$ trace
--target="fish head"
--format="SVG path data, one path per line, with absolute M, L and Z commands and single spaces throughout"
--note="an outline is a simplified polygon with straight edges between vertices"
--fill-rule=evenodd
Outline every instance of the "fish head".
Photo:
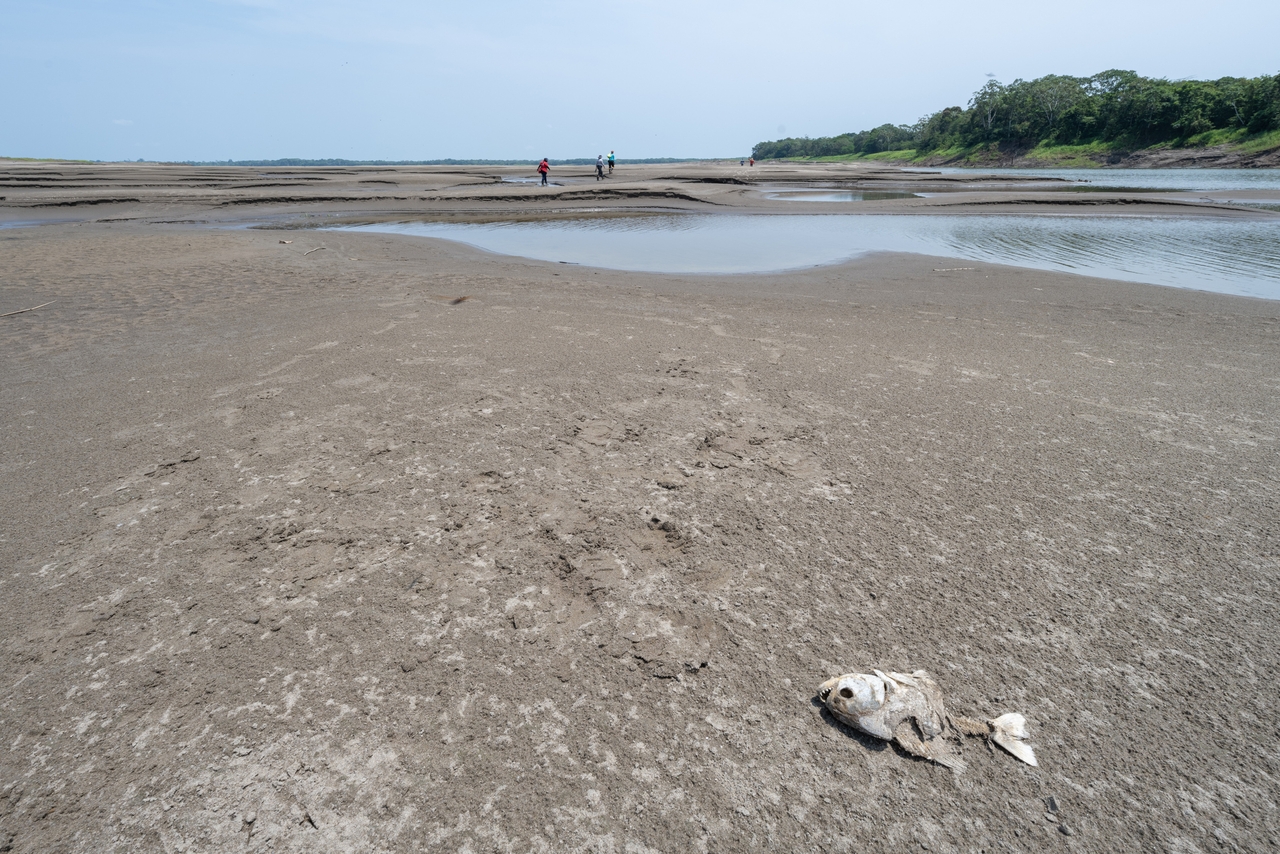
M 847 674 L 827 680 L 819 687 L 819 699 L 835 714 L 842 717 L 855 719 L 874 712 L 884 704 L 885 696 L 885 682 L 877 675 L 858 674 Z

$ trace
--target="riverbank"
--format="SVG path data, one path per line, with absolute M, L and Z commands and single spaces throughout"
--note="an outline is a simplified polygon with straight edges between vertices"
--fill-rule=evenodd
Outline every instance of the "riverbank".
M 1271 679 L 1280 655 L 1274 631 L 1280 303 L 915 255 L 887 255 L 788 274 L 717 276 L 642 275 L 497 256 L 444 241 L 301 226 L 413 209 L 460 216 L 551 216 L 583 209 L 734 209 L 754 203 L 736 168 L 698 166 L 590 195 L 589 175 L 539 198 L 526 186 L 459 173 L 67 172 L 8 195 L 0 219 L 64 218 L 61 223 L 0 230 L 0 312 L 49 305 L 0 320 L 4 465 L 0 470 L 0 588 L 9 614 L 0 633 L 3 843 L 17 850 L 492 850 L 1019 849 L 1270 848 L 1279 769 L 1271 752 Z M 1039 769 L 970 741 L 963 777 L 838 726 L 813 703 L 817 684 L 834 673 L 870 667 L 931 670 L 956 713 L 1027 715 Z M 1185 208 L 1195 216 L 1261 216 L 1207 203 Z M 292 227 L 270 231 L 228 226 L 266 219 Z
M 1203 139 L 1192 139 L 1180 144 L 1165 144 L 1136 150 L 1108 144 L 1039 146 L 1028 149 L 1005 149 L 995 146 L 955 149 L 923 153 L 913 150 L 881 152 L 877 154 L 798 158 L 797 162 L 871 162 L 901 166 L 994 168 L 1280 168 L 1280 131 L 1250 136 L 1237 135 L 1240 141 L 1218 141 L 1233 135 L 1206 134 Z

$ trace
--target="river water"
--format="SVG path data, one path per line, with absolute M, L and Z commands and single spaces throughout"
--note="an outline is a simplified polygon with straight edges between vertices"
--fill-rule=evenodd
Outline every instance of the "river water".
M 1280 300 L 1280 218 L 1263 220 L 1122 216 L 752 215 L 675 214 L 488 223 L 401 222 L 351 226 L 347 228 L 454 240 L 492 252 L 551 261 L 633 271 L 669 273 L 759 273 L 828 265 L 878 251 L 907 252 Z

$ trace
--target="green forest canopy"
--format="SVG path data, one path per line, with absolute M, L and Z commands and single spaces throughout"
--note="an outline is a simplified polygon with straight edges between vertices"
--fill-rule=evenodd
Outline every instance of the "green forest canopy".
M 967 108 L 949 107 L 908 126 L 887 124 L 870 130 L 819 138 L 792 138 L 758 143 L 752 150 L 756 159 L 874 154 L 887 151 L 914 150 L 917 156 L 947 150 L 995 147 L 1003 151 L 1020 151 L 1043 145 L 1072 145 L 1101 144 L 1134 150 L 1162 143 L 1177 143 L 1211 131 L 1232 130 L 1247 136 L 1280 130 L 1280 75 L 1251 78 L 1224 78 L 1213 81 L 1173 81 L 1143 77 L 1132 71 L 1111 70 L 1085 78 L 1051 74 L 1031 81 L 1019 79 L 1007 85 L 991 80 L 974 94 Z

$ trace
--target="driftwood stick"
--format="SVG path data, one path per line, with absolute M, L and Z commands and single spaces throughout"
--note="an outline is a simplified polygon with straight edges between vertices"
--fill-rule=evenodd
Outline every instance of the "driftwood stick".
M 304 252 L 304 257 L 310 254 L 315 251 L 318 251 L 322 249 L 326 249 L 327 247 L 320 246 L 322 247 L 317 247 L 307 251 L 308 252 Z
M 34 311 L 56 302 L 55 300 L 33 307 L 10 312 L 4 314 L 0 314 L 0 317 L 5 317 L 19 314 Z

